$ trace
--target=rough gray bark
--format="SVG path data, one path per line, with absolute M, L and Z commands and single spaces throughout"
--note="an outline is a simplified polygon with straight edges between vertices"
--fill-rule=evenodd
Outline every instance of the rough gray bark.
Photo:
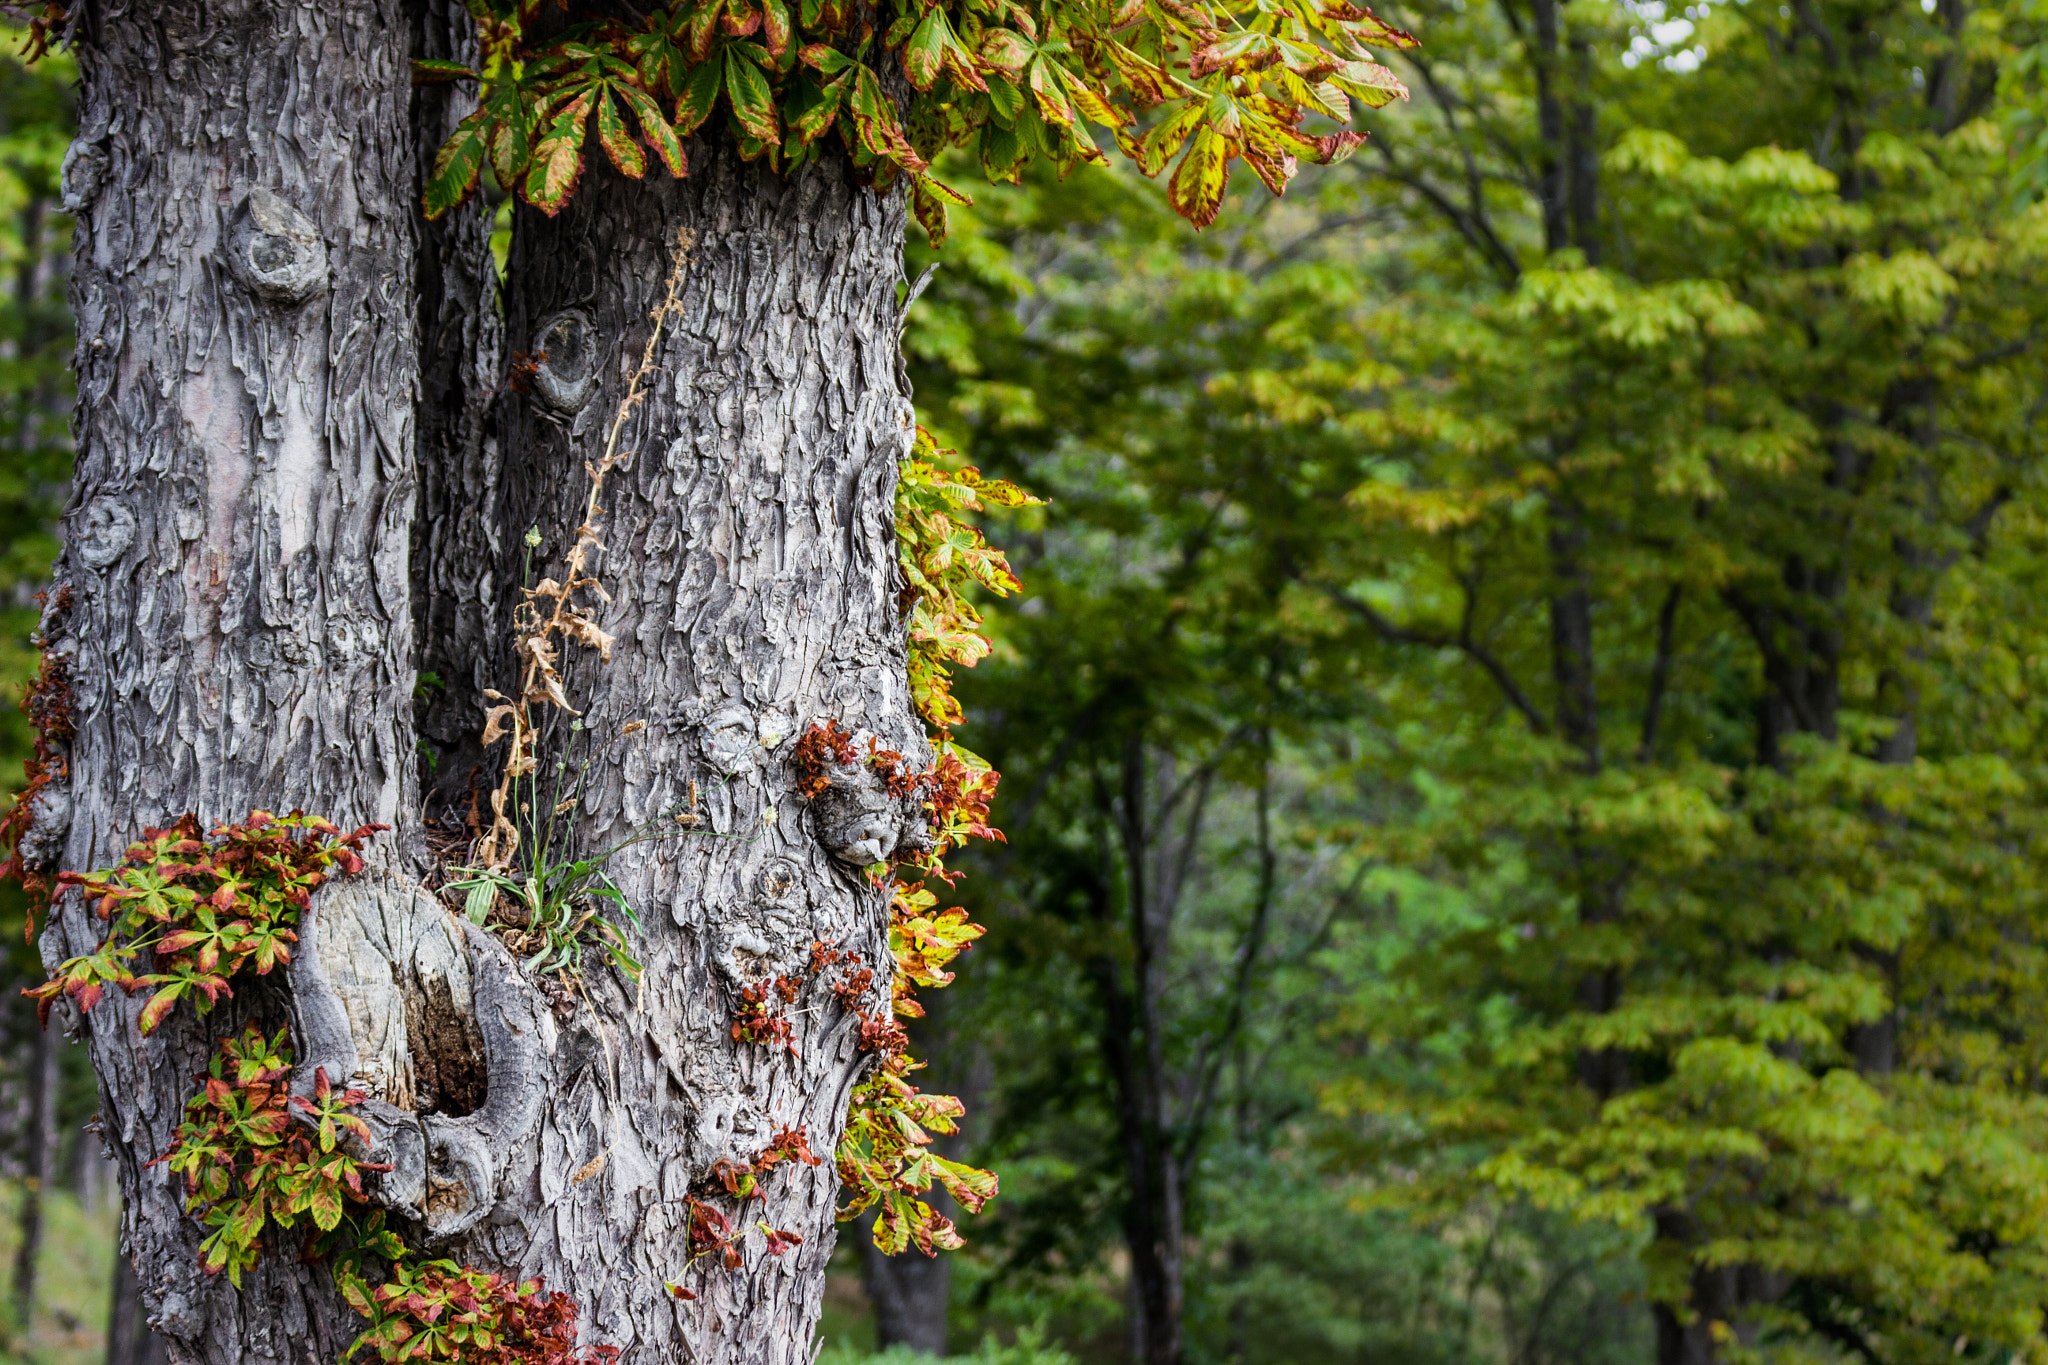
M 192 809 L 211 822 L 299 806 L 338 821 L 406 824 L 417 804 L 410 702 L 413 678 L 407 546 L 412 514 L 414 374 L 406 22 L 397 0 L 96 1 L 73 7 L 81 84 L 79 137 L 65 163 L 66 206 L 76 215 L 77 469 L 45 635 L 72 677 L 70 781 L 41 798 L 25 850 L 44 869 L 109 867 L 142 829 Z M 264 1257 L 239 1292 L 199 1271 L 200 1238 L 164 1168 L 145 1164 L 164 1151 L 214 1039 L 254 1016 L 274 1025 L 292 1016 L 281 979 L 238 982 L 235 1001 L 202 1022 L 182 1008 L 148 1040 L 135 1029 L 142 998 L 108 998 L 85 1021 L 126 1203 L 125 1240 L 138 1265 L 146 1311 L 179 1362 L 333 1360 L 360 1328 L 320 1268 L 300 1267 L 288 1247 Z M 63 898 L 42 943 L 46 962 L 91 949 L 101 928 L 74 896 Z M 389 869 L 402 866 L 403 837 L 385 836 L 371 850 Z
M 420 673 L 426 679 L 417 722 L 429 764 L 421 776 L 434 814 L 465 814 L 473 775 L 488 789 L 480 744 L 482 689 L 499 684 L 510 667 L 508 607 L 515 600 L 498 573 L 524 528 L 508 525 L 502 501 L 502 457 L 491 419 L 503 372 L 497 272 L 490 250 L 490 211 L 481 196 L 430 223 L 416 207 L 420 357 L 419 510 L 413 537 L 413 584 Z M 470 62 L 476 58 L 475 24 L 461 0 L 410 0 L 415 58 Z M 474 89 L 450 84 L 416 89 L 410 114 L 417 148 L 412 202 L 417 207 L 431 157 L 474 103 Z
M 864 1062 L 857 1023 L 808 967 L 813 942 L 856 949 L 876 975 L 868 1010 L 885 1010 L 887 897 L 854 866 L 918 836 L 918 826 L 852 774 L 815 811 L 793 793 L 792 750 L 807 726 L 829 718 L 922 764 L 927 746 L 909 707 L 893 541 L 895 469 L 914 431 L 897 357 L 903 198 L 855 187 L 836 159 L 784 177 L 742 161 L 722 139 L 690 144 L 690 177 L 630 183 L 597 164 L 559 218 L 520 211 L 507 289 L 507 346 L 549 356 L 507 426 L 508 475 L 544 534 L 535 573 L 556 572 L 582 513 L 584 459 L 594 455 L 641 352 L 676 229 L 693 235 L 682 309 L 659 350 L 660 373 L 620 443 L 634 458 L 607 482 L 600 577 L 613 599 L 600 621 L 618 640 L 609 666 L 587 650 L 573 656 L 568 686 L 586 729 L 555 725 L 543 761 L 589 762 L 575 836 L 586 851 L 661 822 L 698 792 L 704 831 L 624 851 L 610 870 L 645 922 L 633 945 L 647 967 L 637 989 L 609 968 L 593 972 L 549 1064 L 544 1115 L 494 1219 L 457 1244 L 473 1256 L 542 1273 L 583 1302 L 601 1340 L 626 1348 L 628 1361 L 807 1362 L 834 1230 L 835 1177 L 829 1159 Z M 750 1233 L 738 1271 L 689 1257 L 689 1197 L 734 1211 L 713 1177 L 717 1162 L 753 1158 L 779 1129 L 801 1125 L 826 1165 L 778 1168 L 741 1216 L 804 1236 L 803 1246 L 777 1259 Z M 802 982 L 790 1015 L 796 1054 L 730 1036 L 736 993 L 782 976 Z M 662 1281 L 682 1280 L 700 1299 L 671 1301 Z M 647 730 L 606 746 L 632 720 Z
M 394 1166 L 373 1190 L 415 1244 L 473 1265 L 541 1277 L 582 1304 L 586 1336 L 640 1360 L 807 1361 L 832 1234 L 837 1181 L 831 1165 L 779 1168 L 743 1210 L 717 1187 L 716 1164 L 748 1161 L 791 1127 L 829 1158 L 862 1068 L 858 1020 L 809 966 L 817 941 L 857 950 L 876 978 L 865 1008 L 886 1011 L 887 899 L 857 868 L 922 839 L 922 823 L 863 766 L 838 771 L 813 810 L 795 796 L 791 754 L 804 728 L 829 717 L 923 763 L 927 746 L 908 706 L 891 502 L 913 426 L 897 353 L 903 200 L 854 187 L 836 161 L 784 178 L 699 141 L 688 181 L 629 184 L 596 169 L 566 214 L 524 224 L 507 340 L 549 357 L 507 431 L 512 476 L 495 484 L 483 411 L 492 345 L 473 220 L 426 236 L 429 267 L 415 274 L 415 145 L 447 111 L 409 104 L 405 47 L 460 28 L 444 0 L 194 0 L 143 7 L 103 0 L 78 10 L 82 134 L 67 166 L 67 204 L 78 216 L 78 468 L 45 636 L 74 679 L 69 783 L 42 796 L 26 851 L 43 870 L 110 866 L 142 828 L 191 809 L 214 822 L 260 807 L 399 826 L 372 844 L 373 868 L 316 896 L 288 973 L 237 983 L 236 999 L 202 1022 L 182 1008 L 149 1040 L 135 1031 L 140 1000 L 107 999 L 86 1021 L 127 1207 L 124 1224 L 148 1318 L 178 1363 L 334 1360 L 360 1328 L 322 1269 L 274 1247 L 237 1290 L 198 1271 L 199 1231 L 158 1166 L 212 1042 L 249 1018 L 292 1027 L 301 1087 L 319 1066 L 370 1091 L 371 1157 Z M 450 664 L 448 726 L 494 677 L 490 633 L 529 522 L 548 532 L 535 561 L 544 573 L 582 519 L 583 467 L 622 396 L 678 226 L 695 234 L 684 304 L 606 494 L 603 623 L 620 641 L 611 666 L 576 659 L 569 679 L 592 735 L 646 722 L 633 740 L 590 752 L 558 725 L 549 744 L 589 767 L 575 835 L 588 852 L 700 800 L 702 828 L 622 853 L 608 869 L 645 918 L 640 986 L 603 967 L 538 988 L 504 948 L 421 890 L 413 694 L 415 620 Z M 739 1270 L 690 1257 L 691 1198 L 806 1239 L 781 1259 L 748 1233 Z M 737 992 L 788 978 L 793 1049 L 732 1038 Z M 43 946 L 48 961 L 91 949 L 101 928 L 72 897 L 61 901 Z M 415 430 L 420 325 L 427 327 L 429 417 Z M 672 1300 L 663 1281 L 685 1280 L 700 1299 Z M 421 483 L 432 522 L 412 536 Z

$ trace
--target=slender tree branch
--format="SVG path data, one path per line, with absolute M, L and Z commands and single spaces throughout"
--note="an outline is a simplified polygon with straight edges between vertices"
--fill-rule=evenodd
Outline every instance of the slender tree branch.
M 1325 594 L 1388 641 L 1437 648 L 1455 648 L 1480 666 L 1490 677 L 1533 732 L 1540 735 L 1550 734 L 1550 724 L 1498 657 L 1471 636 L 1470 593 L 1457 633 L 1424 630 L 1398 625 L 1368 603 L 1331 584 L 1316 584 Z
M 1656 650 L 1642 722 L 1636 758 L 1639 763 L 1648 763 L 1653 756 L 1663 705 L 1668 689 L 1672 660 L 1675 624 L 1682 595 L 1682 585 L 1675 583 L 1670 586 L 1658 616 Z

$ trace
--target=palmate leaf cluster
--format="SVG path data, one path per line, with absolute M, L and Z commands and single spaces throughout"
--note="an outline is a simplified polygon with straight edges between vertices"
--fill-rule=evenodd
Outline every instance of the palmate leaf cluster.
M 352 1271 L 344 1270 L 338 1280 L 345 1299 L 371 1323 L 343 1357 L 350 1361 L 367 1351 L 388 1365 L 405 1362 L 460 1361 L 473 1365 L 604 1365 L 619 1358 L 619 1348 L 607 1345 L 578 1346 L 579 1309 L 566 1294 L 546 1290 L 539 1279 L 521 1281 L 439 1260 L 394 1263 L 390 1279 L 373 1288 Z
M 158 1160 L 184 1181 L 187 1212 L 211 1230 L 200 1246 L 201 1263 L 209 1273 L 224 1271 L 239 1289 L 243 1273 L 255 1264 L 265 1232 L 304 1229 L 305 1258 L 319 1259 L 339 1248 L 397 1258 L 404 1251 L 396 1236 L 382 1228 L 382 1213 L 368 1209 L 361 1175 L 384 1167 L 360 1161 L 343 1143 L 344 1134 L 369 1139 L 368 1125 L 348 1110 L 366 1098 L 364 1091 L 334 1089 L 321 1068 L 312 1097 L 290 1095 L 291 1053 L 283 1032 L 269 1039 L 252 1023 L 240 1036 L 222 1039 L 167 1153 Z
M 261 976 L 290 961 L 296 923 L 314 892 L 333 875 L 361 871 L 361 845 L 385 826 L 369 825 L 345 834 L 327 821 L 296 811 L 282 817 L 254 810 L 246 821 L 205 830 L 190 813 L 128 847 L 122 866 L 90 873 L 62 872 L 55 879 L 59 889 L 75 887 L 110 930 L 94 951 L 62 962 L 43 985 L 27 991 L 46 1017 L 50 1003 L 62 993 L 89 1011 L 111 986 L 132 992 L 153 988 L 138 1020 L 144 1035 L 158 1028 L 180 999 L 192 998 L 202 1016 L 232 991 L 231 980 L 244 969 Z M 132 968 L 147 951 L 155 969 L 138 975 Z
M 934 160 L 949 147 L 970 147 L 990 181 L 1013 181 L 1034 160 L 1069 168 L 1105 160 L 1091 127 L 1103 129 L 1148 176 L 1174 165 L 1168 192 L 1177 210 L 1199 226 L 1215 219 L 1234 159 L 1241 159 L 1277 195 L 1303 160 L 1325 164 L 1345 157 L 1364 137 L 1350 127 L 1354 101 L 1372 109 L 1407 93 L 1374 53 L 1413 45 L 1414 39 L 1345 0 L 949 0 L 895 0 L 876 11 L 841 0 L 701 0 L 652 10 L 642 22 L 575 5 L 566 26 L 548 23 L 541 0 L 472 0 L 486 34 L 479 64 L 419 63 L 420 79 L 478 81 L 479 105 L 439 151 L 424 194 L 427 213 L 437 216 L 474 193 L 487 163 L 500 183 L 551 215 L 575 192 L 592 137 L 621 174 L 640 179 L 656 159 L 674 176 L 689 172 L 684 141 L 721 114 L 744 156 L 791 168 L 813 160 L 829 137 L 845 148 L 858 172 L 880 188 L 907 178 L 917 216 L 935 241 L 943 236 L 947 209 L 972 200 L 931 173 Z
M 967 515 L 991 505 L 1013 510 L 1044 505 L 1009 481 L 985 478 L 919 428 L 911 457 L 901 465 L 895 495 L 895 520 L 914 710 L 931 728 L 932 765 L 928 773 L 909 773 L 903 755 L 871 746 L 864 755 L 836 722 L 814 727 L 798 744 L 799 791 L 814 797 L 826 788 L 831 767 L 867 765 L 895 797 L 917 801 L 927 814 L 931 846 L 870 874 L 897 878 L 890 887 L 890 1002 L 886 1016 L 861 1015 L 862 1047 L 879 1055 L 875 1071 L 855 1089 L 834 1163 L 847 1196 L 839 1211 L 842 1222 L 875 1207 L 874 1244 L 892 1256 L 913 1247 L 927 1255 L 964 1245 L 955 1225 L 926 1198 L 936 1182 L 969 1212 L 978 1212 L 998 1193 L 996 1175 L 932 1151 L 933 1135 L 955 1133 L 965 1108 L 956 1097 L 924 1093 L 908 1078 L 924 1064 L 912 1060 L 901 1020 L 925 1017 L 915 991 L 951 984 L 950 963 L 987 932 L 957 906 L 943 906 L 921 878 L 952 887 L 961 875 L 946 868 L 945 859 L 974 840 L 1002 842 L 989 814 L 1000 776 L 987 761 L 953 740 L 950 727 L 962 719 L 947 665 L 973 667 L 992 650 L 974 594 L 984 591 L 1003 597 L 1022 588 L 1005 555 Z

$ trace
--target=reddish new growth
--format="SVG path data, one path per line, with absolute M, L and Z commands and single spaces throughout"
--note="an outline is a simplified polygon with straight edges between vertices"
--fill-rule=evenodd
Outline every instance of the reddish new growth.
M 289 1230 L 308 1224 L 302 1256 L 308 1263 L 326 1255 L 352 1230 L 343 1227 L 347 1206 L 366 1202 L 360 1173 L 391 1169 L 386 1165 L 359 1161 L 341 1143 L 345 1132 L 367 1142 L 371 1130 L 349 1110 L 367 1098 L 361 1089 L 336 1090 L 319 1068 L 312 1098 L 289 1095 L 291 1056 L 282 1032 L 269 1039 L 252 1023 L 238 1037 L 222 1039 L 207 1071 L 199 1076 L 203 1089 L 189 1101 L 171 1148 L 156 1160 L 184 1179 L 186 1211 L 210 1230 L 200 1247 L 202 1264 L 209 1274 L 225 1270 L 235 1285 L 256 1261 L 264 1232 L 271 1227 Z
M 890 1017 L 861 1014 L 859 1050 L 880 1052 L 886 1057 L 893 1057 L 905 1051 L 909 1045 L 907 1032 L 900 1023 Z
M 531 389 L 533 379 L 540 367 L 548 359 L 546 350 L 531 354 L 514 349 L 506 377 L 500 392 L 514 394 L 527 394 Z
M 831 719 L 820 725 L 814 725 L 798 742 L 793 755 L 799 778 L 796 789 L 805 798 L 816 798 L 830 787 L 830 772 L 833 768 L 850 766 L 857 762 L 858 756 L 852 735 Z
M 804 1241 L 799 1234 L 769 1227 L 764 1221 L 748 1224 L 692 1196 L 687 1201 L 690 1212 L 689 1236 L 692 1262 L 715 1253 L 727 1269 L 738 1269 L 742 1263 L 739 1244 L 751 1226 L 763 1232 L 769 1254 L 778 1257 Z M 771 1141 L 748 1162 L 721 1161 L 713 1167 L 713 1175 L 726 1192 L 744 1204 L 749 1198 L 762 1197 L 759 1179 L 786 1162 L 816 1167 L 823 1161 L 811 1151 L 805 1126 L 777 1128 Z M 669 1292 L 680 1298 L 696 1297 L 673 1283 Z
M 801 983 L 785 975 L 776 977 L 773 982 L 756 982 L 742 989 L 734 1008 L 730 1034 L 734 1041 L 752 1043 L 780 1043 L 793 1057 L 798 1055 L 791 1024 L 783 1008 L 796 999 Z
M 943 856 L 974 838 L 1001 842 L 1004 836 L 989 823 L 990 806 L 999 780 L 994 772 L 954 743 L 942 730 L 935 740 L 936 760 L 928 772 L 909 771 L 902 753 L 884 748 L 871 736 L 865 757 L 858 752 L 853 735 L 829 719 L 812 727 L 796 745 L 797 791 L 807 798 L 816 798 L 829 788 L 832 769 L 863 763 L 880 778 L 889 797 L 922 805 L 935 839 L 929 851 L 898 860 L 896 865 L 913 867 L 922 875 L 936 876 L 951 886 L 960 876 L 943 868 Z
M 25 785 L 5 819 L 0 821 L 0 841 L 10 849 L 9 857 L 0 867 L 0 879 L 14 879 L 22 885 L 27 899 L 25 938 L 33 942 L 37 909 L 48 903 L 49 879 L 26 863 L 21 846 L 33 822 L 35 803 L 45 789 L 66 779 L 68 764 L 58 747 L 69 741 L 73 732 L 70 709 L 72 699 L 68 659 L 45 652 L 36 677 L 28 686 L 21 705 L 35 731 L 34 753 L 24 762 Z M 62 589 L 56 605 L 59 614 L 69 609 L 69 588 Z
M 181 998 L 193 997 L 202 1015 L 231 990 L 229 980 L 246 967 L 261 975 L 290 960 L 295 925 L 313 894 L 334 873 L 354 874 L 364 866 L 359 849 L 382 825 L 367 825 L 345 834 L 329 822 L 295 811 L 284 818 L 254 810 L 244 823 L 205 830 L 191 813 L 166 828 L 146 830 L 144 839 L 128 847 L 121 867 L 91 873 L 61 872 L 56 879 L 60 886 L 77 886 L 111 930 L 94 952 L 61 963 L 45 984 L 24 993 L 38 1000 L 43 1019 L 59 993 L 71 995 L 82 1009 L 91 1010 L 111 985 L 129 992 L 157 987 L 138 1020 L 143 1033 L 154 1031 Z M 156 971 L 138 976 L 130 969 L 145 950 L 153 953 Z
M 545 1291 L 539 1279 L 516 1283 L 502 1275 L 460 1267 L 444 1259 L 418 1265 L 394 1264 L 392 1280 L 373 1289 L 351 1273 L 340 1280 L 345 1299 L 372 1323 L 343 1359 L 368 1346 L 385 1362 L 450 1360 L 469 1365 L 610 1365 L 621 1353 L 612 1345 L 577 1347 L 578 1307 L 566 1294 Z
M 843 965 L 853 969 L 848 974 L 827 981 L 827 990 L 841 1008 L 850 1013 L 858 1013 L 873 987 L 875 973 L 865 966 L 865 959 L 854 950 L 837 948 L 833 942 L 819 941 L 812 945 L 811 971 L 821 975 L 834 966 Z

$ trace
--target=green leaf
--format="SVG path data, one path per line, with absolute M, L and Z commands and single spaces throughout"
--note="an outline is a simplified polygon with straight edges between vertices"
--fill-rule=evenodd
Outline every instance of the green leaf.
M 471 883 L 465 897 L 465 916 L 480 928 L 486 924 L 498 890 L 497 882 L 486 878 L 479 878 Z
M 587 118 L 592 101 L 590 92 L 585 90 L 567 101 L 536 148 L 523 188 L 528 202 L 550 216 L 558 213 L 577 183 L 583 169 L 582 148 Z
M 973 199 L 927 175 L 916 175 L 911 179 L 911 194 L 914 213 L 934 250 L 942 244 L 946 236 L 948 206 L 971 206 Z
M 645 158 L 640 147 L 627 132 L 622 114 L 613 96 L 612 86 L 607 85 L 599 91 L 596 103 L 597 131 L 599 142 L 616 168 L 630 179 L 641 179 L 646 169 Z
M 724 57 L 722 53 L 691 70 L 679 103 L 674 126 L 679 137 L 687 137 L 696 131 L 715 110 L 722 89 Z
M 1228 180 L 1228 143 L 1211 128 L 1204 126 L 1192 137 L 1186 154 L 1169 182 L 1168 198 L 1174 209 L 1198 228 L 1209 226 L 1217 215 Z
M 632 109 L 644 135 L 670 173 L 678 179 L 688 175 L 687 156 L 679 136 L 663 115 L 657 102 L 645 92 L 631 86 L 617 86 L 618 92 Z
M 735 120 L 747 134 L 766 143 L 779 143 L 780 138 L 769 84 L 761 68 L 741 53 L 750 44 L 732 43 L 727 45 L 725 63 L 725 91 L 731 103 Z

